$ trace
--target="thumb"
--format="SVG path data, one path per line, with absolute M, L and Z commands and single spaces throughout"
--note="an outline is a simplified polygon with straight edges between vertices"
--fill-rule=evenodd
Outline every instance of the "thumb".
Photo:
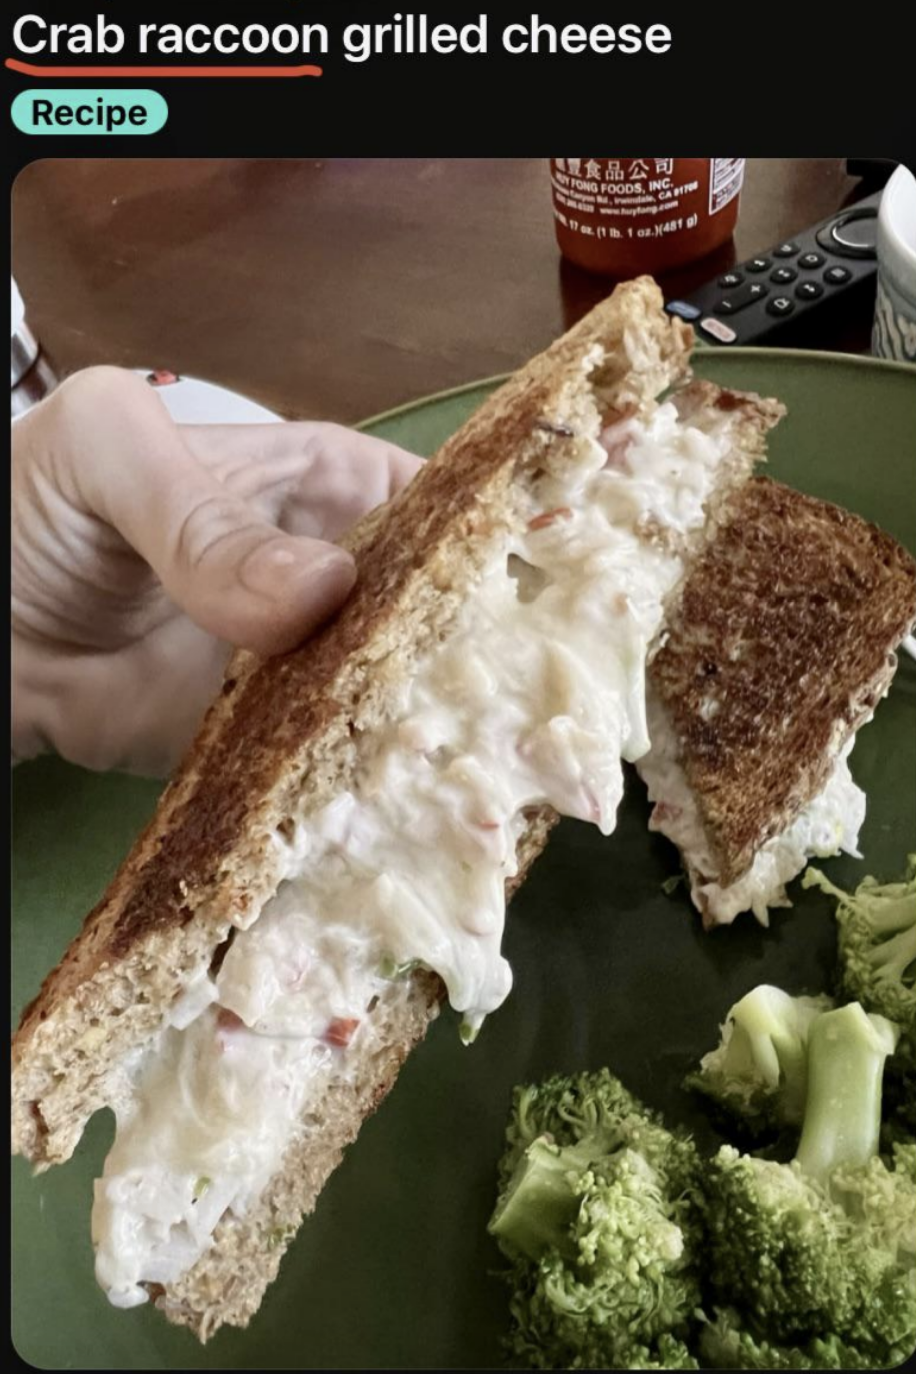
M 91 434 L 91 441 L 78 440 L 75 478 L 91 509 L 114 526 L 151 566 L 171 598 L 204 630 L 236 646 L 270 654 L 292 649 L 306 638 L 339 607 L 354 585 L 357 573 L 351 555 L 322 540 L 285 535 L 221 485 L 193 456 L 155 393 L 140 378 L 117 369 L 101 368 L 74 378 L 73 396 L 58 392 L 68 409 L 67 430 L 69 437 Z

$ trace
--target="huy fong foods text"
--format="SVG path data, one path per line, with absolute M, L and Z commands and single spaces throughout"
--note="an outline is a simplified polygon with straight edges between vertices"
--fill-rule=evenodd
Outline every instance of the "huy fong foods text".
M 707 254 L 728 240 L 735 226 L 744 169 L 744 158 L 620 158 L 562 157 L 552 159 L 553 202 L 558 242 L 565 257 L 590 270 L 621 276 L 666 270 Z

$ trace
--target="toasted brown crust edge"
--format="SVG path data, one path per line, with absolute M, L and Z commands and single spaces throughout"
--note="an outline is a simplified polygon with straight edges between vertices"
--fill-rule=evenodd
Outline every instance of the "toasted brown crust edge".
M 686 370 L 692 335 L 662 313 L 658 288 L 646 278 L 626 284 L 489 399 L 385 512 L 368 517 L 349 540 L 359 568 L 358 585 L 342 612 L 301 650 L 267 661 L 236 654 L 221 690 L 179 772 L 101 901 L 23 1016 L 13 1041 L 13 1148 L 41 1166 L 68 1158 L 93 1110 L 117 1103 L 126 1086 L 119 1078 L 123 1058 L 157 1032 L 165 1010 L 190 977 L 201 971 L 232 925 L 250 923 L 276 886 L 278 867 L 270 836 L 307 790 L 315 810 L 340 788 L 355 757 L 354 739 L 380 717 L 393 684 L 460 606 L 491 541 L 502 530 L 515 474 L 560 461 L 578 433 L 596 427 L 595 401 L 609 409 L 645 405 Z
M 20 1092 L 14 1107 L 14 1142 L 41 1167 L 69 1155 L 91 1110 L 118 1097 L 116 1054 L 109 1040 L 101 1060 L 91 1039 L 113 1010 L 134 1021 L 122 1044 L 137 1045 L 154 1031 L 175 987 L 204 962 L 233 919 L 258 911 L 274 885 L 267 840 L 272 826 L 288 812 L 308 770 L 316 807 L 337 785 L 353 752 L 352 734 L 372 722 L 386 683 L 410 663 L 392 639 L 413 641 L 415 653 L 461 601 L 475 574 L 474 559 L 462 584 L 449 558 L 457 549 L 467 570 L 467 553 L 498 527 L 507 490 L 519 470 L 560 460 L 576 426 L 592 424 L 592 384 L 603 410 L 650 404 L 654 395 L 686 372 L 689 333 L 664 320 L 655 286 L 643 280 L 625 288 L 498 393 L 442 450 L 393 508 L 368 518 L 352 538 L 362 577 L 354 601 L 306 650 L 265 665 L 239 654 L 184 766 L 82 934 L 26 1013 L 14 1044 L 14 1080 Z M 154 1295 L 166 1316 L 206 1339 L 223 1323 L 246 1325 L 275 1273 L 288 1240 L 268 1247 L 269 1234 L 292 1235 L 364 1119 L 391 1088 L 400 1064 L 436 1015 L 443 988 L 434 976 L 416 976 L 396 1032 L 354 1087 L 337 1084 L 335 1125 L 322 1136 L 321 1148 L 296 1140 L 253 1214 L 227 1222 L 202 1260 L 183 1279 Z M 711 406 L 735 414 L 735 440 L 742 451 L 722 474 L 720 497 L 744 478 L 763 450 L 765 432 L 782 412 L 778 405 L 695 382 L 678 399 L 684 415 Z M 86 1052 L 76 1060 L 77 1083 L 51 1111 L 63 1034 L 90 1037 Z M 542 847 L 554 815 L 546 809 L 533 818 L 520 847 L 521 877 Z M 586 360 L 598 343 L 607 355 L 588 378 Z M 419 582 L 446 613 L 430 620 L 430 600 L 416 594 Z M 149 990 L 163 966 L 172 981 Z M 408 552 L 401 537 L 405 529 L 418 533 Z M 492 449 L 496 432 L 507 455 Z
M 650 678 L 678 740 L 681 763 L 697 802 L 717 871 L 694 876 L 728 886 L 747 872 L 761 846 L 784 831 L 826 784 L 839 752 L 871 715 L 889 688 L 896 666 L 894 651 L 916 619 L 916 562 L 900 544 L 875 525 L 835 505 L 759 475 L 734 493 L 727 502 L 719 534 L 692 566 L 670 618 L 667 640 L 651 664 Z M 721 706 L 714 717 L 704 718 L 703 701 L 711 691 Z
M 387 1037 L 381 1050 L 368 1059 L 358 1079 L 332 1082 L 323 1107 L 320 1149 L 316 1150 L 314 1136 L 295 1139 L 256 1207 L 243 1218 L 225 1218 L 217 1228 L 210 1247 L 193 1268 L 178 1281 L 166 1286 L 151 1286 L 153 1300 L 169 1321 L 189 1328 L 203 1344 L 224 1324 L 246 1327 L 277 1274 L 282 1259 L 304 1219 L 313 1212 L 322 1189 L 368 1116 L 378 1109 L 394 1085 L 402 1063 L 425 1036 L 445 1000 L 445 987 L 436 976 L 422 971 L 412 975 L 410 990 L 397 1018 L 398 1034 Z M 558 817 L 548 807 L 530 816 L 528 831 L 520 843 L 517 874 L 507 885 L 507 900 L 522 883 L 541 852 Z

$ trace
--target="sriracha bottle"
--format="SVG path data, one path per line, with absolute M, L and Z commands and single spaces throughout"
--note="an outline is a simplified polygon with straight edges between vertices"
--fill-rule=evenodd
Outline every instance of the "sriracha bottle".
M 551 160 L 554 212 L 558 244 L 565 258 L 590 271 L 626 278 L 645 272 L 653 274 L 677 267 L 714 251 L 730 238 L 736 224 L 745 160 L 738 158 L 555 158 Z

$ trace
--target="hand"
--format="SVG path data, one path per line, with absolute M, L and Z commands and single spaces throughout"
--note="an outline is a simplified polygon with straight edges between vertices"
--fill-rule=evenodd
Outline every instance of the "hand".
M 177 763 L 216 689 L 232 645 L 271 655 L 297 646 L 340 606 L 355 582 L 354 560 L 332 542 L 364 514 L 386 500 L 414 475 L 421 461 L 382 441 L 331 424 L 303 423 L 244 426 L 176 426 L 153 388 L 132 373 L 102 366 L 76 374 L 13 426 L 12 509 L 13 756 L 24 759 L 50 748 L 84 766 L 164 775 Z

